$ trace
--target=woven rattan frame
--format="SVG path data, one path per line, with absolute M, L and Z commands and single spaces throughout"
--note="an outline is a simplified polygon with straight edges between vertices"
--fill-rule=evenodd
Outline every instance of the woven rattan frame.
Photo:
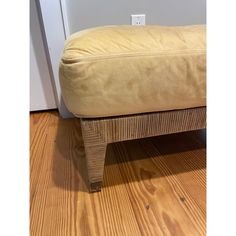
M 148 113 L 115 117 L 97 118 L 81 118 L 81 124 L 86 156 L 88 174 L 90 190 L 92 192 L 101 190 L 106 151 L 106 147 L 108 143 L 141 138 L 188 131 L 202 129 L 206 127 L 206 107 L 199 107 L 197 108 L 192 108 L 180 110 L 166 111 L 152 113 Z

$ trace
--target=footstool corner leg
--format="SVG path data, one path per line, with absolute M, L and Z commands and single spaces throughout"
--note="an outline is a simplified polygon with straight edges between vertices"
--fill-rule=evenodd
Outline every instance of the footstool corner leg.
M 103 179 L 104 165 L 105 164 L 106 148 L 107 144 L 100 144 L 102 145 L 88 146 L 85 145 L 85 149 L 87 166 L 89 183 L 89 188 L 90 192 L 97 192 L 101 190 L 102 183 Z
M 97 181 L 99 182 L 89 183 L 89 190 L 91 193 L 96 192 L 100 192 L 101 190 L 102 185 L 102 181 Z

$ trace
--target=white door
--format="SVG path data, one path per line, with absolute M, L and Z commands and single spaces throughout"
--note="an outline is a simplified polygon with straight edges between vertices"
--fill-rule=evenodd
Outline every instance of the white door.
M 64 118 L 74 117 L 67 109 L 62 98 L 58 72 L 59 68 L 59 64 L 62 52 L 64 47 L 64 43 L 67 35 L 65 28 L 65 22 L 64 22 L 60 0 L 37 0 L 38 8 L 40 15 L 40 19 L 42 19 L 42 23 L 45 37 L 44 37 L 47 47 L 46 47 L 48 58 L 50 62 L 50 69 L 54 87 L 55 87 L 55 95 L 58 108 L 60 115 Z
M 51 79 L 49 72 L 49 69 L 46 57 L 42 34 L 41 31 L 40 26 L 35 0 L 31 0 L 30 3 L 30 111 L 43 110 L 57 108 L 56 104 Z

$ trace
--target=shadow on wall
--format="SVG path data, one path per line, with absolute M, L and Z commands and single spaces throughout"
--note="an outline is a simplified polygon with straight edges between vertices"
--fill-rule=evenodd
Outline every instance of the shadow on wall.
M 56 108 L 56 107 L 52 84 L 49 70 L 45 51 L 43 40 L 37 8 L 36 2 L 37 1 L 34 0 L 30 1 L 30 40 L 31 46 L 30 51 L 31 49 L 30 56 L 31 67 L 30 69 L 32 70 L 30 76 L 35 78 L 31 78 L 30 80 L 31 84 L 33 80 L 38 79 L 38 83 L 42 86 L 42 91 L 43 95 L 42 95 L 49 109 Z M 35 64 L 32 64 L 34 60 Z M 31 91 L 32 93 L 36 91 Z
M 206 130 L 200 130 L 198 131 L 187 132 L 176 134 L 166 135 L 149 138 L 133 140 L 124 142 L 109 144 L 107 148 L 103 187 L 104 188 L 116 185 L 144 181 L 145 186 L 149 189 L 155 190 L 156 186 L 153 185 L 151 180 L 155 178 L 161 178 L 167 176 L 206 168 L 206 155 L 205 151 L 206 145 Z M 79 119 L 74 118 L 65 120 L 60 118 L 55 142 L 56 146 L 54 151 L 53 168 L 53 179 L 56 186 L 63 188 L 69 191 L 79 191 L 88 192 L 88 180 L 87 176 L 85 155 L 80 125 Z

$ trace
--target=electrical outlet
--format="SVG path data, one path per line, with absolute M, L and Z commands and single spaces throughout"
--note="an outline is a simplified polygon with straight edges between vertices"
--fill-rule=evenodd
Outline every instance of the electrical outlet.
M 145 25 L 145 14 L 134 14 L 136 15 L 131 15 L 131 24 L 134 25 Z

